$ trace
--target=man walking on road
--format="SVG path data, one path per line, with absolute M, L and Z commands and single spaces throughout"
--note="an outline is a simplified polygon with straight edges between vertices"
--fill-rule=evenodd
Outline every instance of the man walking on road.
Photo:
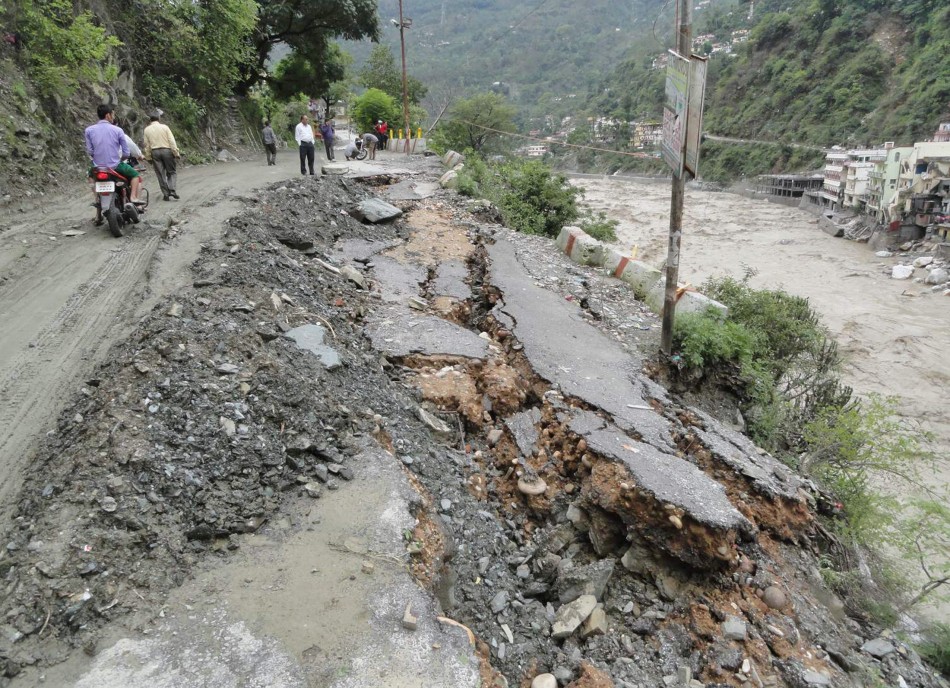
M 145 159 L 151 161 L 155 170 L 163 196 L 163 201 L 168 201 L 171 197 L 178 200 L 177 187 L 177 161 L 180 157 L 180 152 L 174 136 L 169 127 L 159 121 L 160 117 L 159 113 L 153 113 L 150 117 L 150 124 L 144 129 L 144 153 Z
M 276 137 L 269 121 L 265 120 L 262 132 L 262 139 L 266 152 L 268 166 L 276 165 Z
M 306 115 L 302 115 L 300 123 L 296 126 L 295 133 L 295 138 L 299 147 L 301 174 L 303 175 L 307 173 L 305 162 L 309 169 L 309 174 L 314 176 L 314 170 L 315 150 L 314 145 L 315 139 L 313 130 Z
M 335 160 L 334 147 L 335 131 L 330 118 L 328 117 L 320 127 L 321 134 L 324 142 L 326 152 L 327 160 L 331 161 Z

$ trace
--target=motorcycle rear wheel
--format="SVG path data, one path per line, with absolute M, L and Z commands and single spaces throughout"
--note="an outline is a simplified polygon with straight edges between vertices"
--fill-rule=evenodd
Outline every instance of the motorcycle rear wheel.
M 105 213 L 109 228 L 110 231 L 113 236 L 118 238 L 123 236 L 122 226 L 123 224 L 123 219 L 119 210 L 113 205 Z

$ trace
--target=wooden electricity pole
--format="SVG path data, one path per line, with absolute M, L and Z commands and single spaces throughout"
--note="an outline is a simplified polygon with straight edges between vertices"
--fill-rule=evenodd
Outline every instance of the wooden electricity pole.
M 681 165 L 679 174 L 674 170 L 672 181 L 672 191 L 669 238 L 661 337 L 661 351 L 669 357 L 672 350 L 673 330 L 679 269 L 682 225 L 684 206 L 686 177 L 689 173 Z M 691 0 L 677 0 L 677 8 L 675 25 L 676 33 L 676 51 L 679 55 L 688 59 L 691 52 Z M 686 137 L 684 135 L 681 155 L 685 156 Z M 685 130 L 686 121 L 682 123 Z
M 403 1 L 399 0 L 399 25 L 401 45 L 402 71 L 402 81 L 403 101 L 405 132 L 406 132 L 405 149 L 406 154 L 410 155 L 410 140 L 411 136 L 409 110 L 408 87 L 405 40 L 405 32 L 406 24 L 403 14 Z

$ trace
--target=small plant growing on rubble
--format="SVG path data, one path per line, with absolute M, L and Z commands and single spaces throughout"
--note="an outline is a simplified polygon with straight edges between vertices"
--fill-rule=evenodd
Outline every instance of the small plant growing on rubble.
M 617 240 L 616 229 L 619 223 L 617 220 L 608 218 L 605 212 L 600 211 L 595 214 L 591 212 L 581 220 L 580 226 L 587 234 L 596 239 L 603 241 L 612 242 Z

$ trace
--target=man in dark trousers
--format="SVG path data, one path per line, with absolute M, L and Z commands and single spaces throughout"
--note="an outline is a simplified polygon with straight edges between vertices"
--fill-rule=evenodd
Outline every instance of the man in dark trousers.
M 163 194 L 163 200 L 167 202 L 170 198 L 179 199 L 176 189 L 177 185 L 177 161 L 180 157 L 180 152 L 174 136 L 169 127 L 159 121 L 161 115 L 157 112 L 150 115 L 150 124 L 144 129 L 144 158 L 152 162 Z
M 299 149 L 301 172 L 302 175 L 308 173 L 305 164 L 309 167 L 309 174 L 314 175 L 315 148 L 314 147 L 315 137 L 307 115 L 303 115 L 295 130 L 295 139 L 298 143 Z
M 334 148 L 335 130 L 332 124 L 332 120 L 328 117 L 321 126 L 320 129 L 326 152 L 327 160 L 332 161 L 335 159 Z
M 276 136 L 271 126 L 269 121 L 265 121 L 263 130 L 262 131 L 262 139 L 266 153 L 268 166 L 276 165 Z

